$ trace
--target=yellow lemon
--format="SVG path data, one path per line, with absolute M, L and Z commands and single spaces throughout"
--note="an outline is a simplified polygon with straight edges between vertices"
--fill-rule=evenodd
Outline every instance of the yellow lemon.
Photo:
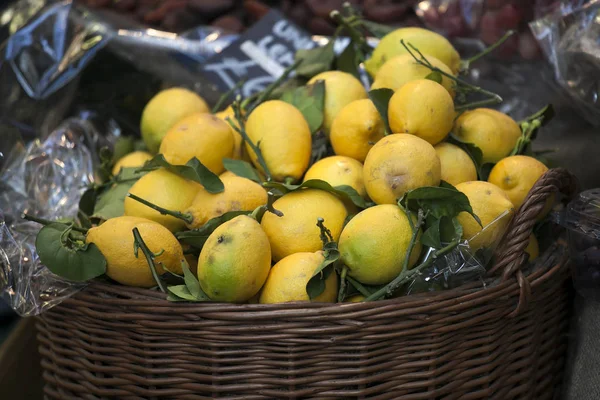
M 183 212 L 190 206 L 196 195 L 202 186 L 197 183 L 181 177 L 164 169 L 159 169 L 148 173 L 138 180 L 131 188 L 129 192 L 156 205 L 170 210 Z M 183 229 L 185 225 L 184 221 L 174 217 L 161 214 L 157 211 L 127 196 L 124 202 L 124 211 L 125 215 L 130 216 L 142 217 L 157 222 L 172 231 L 177 231 Z
M 363 295 L 359 294 L 358 295 L 354 295 L 349 297 L 344 300 L 345 303 L 356 303 L 364 301 L 367 298 Z
M 198 279 L 202 289 L 210 299 L 217 301 L 239 303 L 245 302 L 257 294 L 267 278 L 271 265 L 271 252 L 268 239 L 256 219 L 243 215 L 222 224 L 210 234 L 201 251 L 198 262 Z
M 114 165 L 112 170 L 112 174 L 116 175 L 120 172 L 121 168 L 134 167 L 140 167 L 144 165 L 144 163 L 152 158 L 152 155 L 147 152 L 143 151 L 136 151 L 126 155 L 118 160 Z
M 368 98 L 367 91 L 359 80 L 351 74 L 340 71 L 328 71 L 318 74 L 309 80 L 308 85 L 321 80 L 325 82 L 325 89 L 324 118 L 322 127 L 324 132 L 329 135 L 333 121 L 339 112 L 348 104 L 356 100 Z
M 395 133 L 407 133 L 416 135 L 434 145 L 443 140 L 452 129 L 455 114 L 453 100 L 445 88 L 436 82 L 426 79 L 410 81 L 398 89 L 391 98 L 388 105 L 388 117 L 391 130 Z
M 197 94 L 185 88 L 170 88 L 162 91 L 155 95 L 146 106 L 143 111 L 141 119 L 141 131 L 142 137 L 147 147 L 152 154 L 157 152 L 163 138 L 175 123 L 190 115 L 197 113 L 208 113 L 209 109 L 205 101 Z
M 282 303 L 286 302 L 307 301 L 311 301 L 306 291 L 306 285 L 316 270 L 324 260 L 324 256 L 322 251 L 315 252 L 302 252 L 289 255 L 282 259 L 273 266 L 262 290 L 259 301 L 262 304 Z M 334 302 L 337 300 L 338 286 L 338 281 L 336 273 L 332 272 L 325 281 L 325 290 L 318 296 L 312 300 L 312 302 Z
M 323 180 L 328 183 L 333 187 L 346 185 L 351 187 L 360 195 L 365 197 L 366 193 L 363 177 L 363 167 L 362 163 L 350 157 L 338 156 L 331 156 L 322 159 L 313 164 L 305 174 L 304 181 L 315 179 Z
M 488 181 L 502 189 L 507 195 L 516 208 L 519 208 L 523 203 L 527 195 L 533 186 L 537 181 L 548 169 L 543 163 L 532 157 L 521 155 L 515 155 L 500 160 L 492 169 L 489 176 Z
M 330 230 L 334 240 L 339 238 L 347 213 L 344 203 L 334 195 L 324 191 L 313 189 L 306 189 L 288 193 L 274 202 L 273 207 L 283 213 L 282 218 L 268 212 L 263 216 L 261 224 L 270 241 L 274 261 L 278 261 L 291 254 L 301 252 L 314 252 L 319 250 L 323 247 L 320 237 L 320 230 L 317 224 L 318 218 L 323 218 L 325 226 Z
M 477 171 L 474 163 L 470 156 L 465 151 L 459 147 L 450 143 L 443 142 L 434 146 L 436 152 L 440 160 L 441 166 L 441 180 L 445 181 L 454 186 L 462 182 L 473 181 L 477 180 Z
M 369 197 L 378 204 L 395 204 L 407 191 L 426 186 L 438 186 L 440 182 L 441 170 L 440 161 L 433 146 L 424 140 L 416 136 L 407 134 L 392 134 L 379 141 L 370 151 L 364 165 L 364 182 Z
M 160 152 L 169 163 L 176 165 L 186 164 L 189 160 L 195 157 L 206 167 L 214 173 L 219 174 L 224 171 L 223 158 L 231 158 L 234 150 L 234 138 L 229 125 L 220 119 L 210 114 L 194 114 L 181 120 L 171 128 L 164 138 L 160 147 Z
M 235 125 L 238 126 L 233 108 L 229 105 L 225 110 L 215 113 L 214 115 L 225 122 L 230 127 L 234 140 L 234 149 L 232 157 L 235 159 L 250 161 L 244 145 L 242 136 L 229 125 L 226 118 L 230 118 Z
M 538 258 L 539 254 L 539 244 L 537 238 L 532 233 L 529 238 L 529 242 L 525 250 L 525 251 L 529 256 L 529 262 L 533 261 Z
M 405 84 L 412 81 L 420 79 L 425 79 L 433 70 L 416 62 L 410 54 L 404 54 L 390 59 L 384 63 L 377 73 L 371 89 L 388 88 L 393 90 L 397 90 Z M 450 75 L 453 75 L 452 71 L 446 65 L 436 58 L 432 56 L 427 56 L 428 60 L 433 66 Z M 454 99 L 455 92 L 454 87 L 454 81 L 446 76 L 442 76 L 442 85 Z
M 385 134 L 385 127 L 378 111 L 370 99 L 360 99 L 352 102 L 344 106 L 333 121 L 329 138 L 335 153 L 338 155 L 351 157 L 363 163 L 369 151 Z
M 288 103 L 278 100 L 271 100 L 261 104 L 252 111 L 246 123 L 246 132 L 249 138 L 254 144 L 259 146 L 268 168 L 274 180 L 282 182 L 287 179 L 299 180 L 304 174 L 309 164 L 311 155 L 312 137 L 308 124 L 299 110 Z M 246 148 L 254 165 L 262 172 L 257 156 L 247 143 Z
M 111 218 L 99 226 L 89 229 L 86 239 L 86 243 L 94 243 L 107 260 L 107 269 L 106 274 L 112 279 L 124 285 L 139 287 L 149 287 L 156 286 L 151 270 L 141 249 L 138 250 L 137 258 L 134 252 L 134 242 L 133 229 L 137 228 L 144 242 L 150 251 L 156 254 L 161 253 L 155 260 L 155 267 L 159 275 L 168 270 L 177 274 L 183 273 L 181 264 L 184 258 L 181 246 L 175 237 L 168 229 L 157 223 L 144 218 L 125 216 Z
M 464 112 L 455 122 L 453 130 L 454 136 L 462 142 L 473 144 L 481 149 L 483 156 L 482 163 L 496 163 L 509 154 L 515 146 L 521 134 L 521 130 L 517 123 L 510 117 L 505 114 L 492 109 L 481 108 Z
M 463 229 L 463 239 L 467 239 L 472 250 L 476 250 L 481 248 L 494 246 L 499 241 L 512 217 L 514 211 L 514 207 L 506 193 L 496 186 L 490 183 L 481 181 L 471 181 L 458 184 L 455 188 L 467 196 L 474 213 L 481 221 L 483 229 L 471 215 L 465 212 L 460 213 L 457 218 Z
M 246 178 L 240 177 L 235 175 L 231 176 L 225 176 L 221 175 L 220 178 L 225 188 L 222 192 L 213 194 L 201 188 L 196 195 L 192 203 L 186 211 L 194 217 L 192 223 L 188 224 L 188 228 L 193 229 L 198 228 L 202 226 L 211 219 L 232 211 L 251 211 L 258 207 L 267 203 L 267 193 L 261 185 Z
M 410 44 L 415 47 L 429 59 L 428 55 L 434 57 L 443 62 L 455 75 L 458 71 L 460 66 L 460 57 L 458 53 L 447 39 L 441 35 L 432 31 L 426 29 L 415 27 L 407 27 L 394 30 L 382 38 L 374 50 L 370 59 L 365 62 L 365 67 L 367 71 L 371 76 L 375 77 L 382 65 L 397 55 L 409 54 L 401 43 L 402 39 L 407 46 Z M 418 57 L 420 56 L 412 49 L 410 50 Z
M 363 283 L 371 285 L 379 285 L 388 283 L 400 274 L 404 265 L 412 235 L 412 229 L 407 216 L 397 205 L 384 204 L 372 207 L 364 210 L 351 219 L 342 231 L 339 242 L 339 248 L 341 260 L 349 269 L 348 275 Z M 415 264 L 419 257 L 422 245 L 418 242 L 411 253 L 408 264 L 409 269 Z

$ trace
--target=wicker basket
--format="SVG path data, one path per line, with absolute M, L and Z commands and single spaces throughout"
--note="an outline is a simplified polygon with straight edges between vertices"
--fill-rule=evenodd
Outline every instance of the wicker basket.
M 522 270 L 525 258 L 523 253 L 536 218 L 553 192 L 573 193 L 573 179 L 565 170 L 553 169 L 540 179 L 513 220 L 507 237 L 500 249 L 499 263 L 491 270 L 490 284 L 485 290 L 474 284 L 455 290 L 422 294 L 373 303 L 252 305 L 169 303 L 160 292 L 98 283 L 94 283 L 74 297 L 41 315 L 37 323 L 47 397 L 55 399 L 139 398 L 200 399 L 218 398 L 239 399 L 503 399 L 550 399 L 557 396 L 566 348 L 569 307 L 571 293 L 565 245 L 559 240 L 526 271 Z

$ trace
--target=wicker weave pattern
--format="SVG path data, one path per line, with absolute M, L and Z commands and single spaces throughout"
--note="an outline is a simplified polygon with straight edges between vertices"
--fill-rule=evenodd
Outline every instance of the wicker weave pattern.
M 417 295 L 379 302 L 335 305 L 314 304 L 248 305 L 168 303 L 159 292 L 95 283 L 75 297 L 47 312 L 37 319 L 47 398 L 139 398 L 318 399 L 551 399 L 560 380 L 566 344 L 570 290 L 567 255 L 563 244 L 557 241 L 521 279 L 513 266 L 512 274 L 493 280 L 485 291 L 469 284 L 457 290 Z M 549 179 L 555 180 L 553 189 L 567 191 L 569 177 L 563 170 L 552 170 L 538 182 L 537 188 L 548 187 Z M 528 221 L 536 216 L 524 204 L 515 221 Z M 517 253 L 520 260 L 523 245 L 503 247 L 503 254 Z M 523 299 L 523 279 L 527 286 L 527 298 Z M 535 207 L 545 199 L 538 196 Z

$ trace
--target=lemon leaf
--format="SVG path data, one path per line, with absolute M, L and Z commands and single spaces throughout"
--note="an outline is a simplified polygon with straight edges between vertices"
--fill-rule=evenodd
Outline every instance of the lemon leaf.
M 187 179 L 200 183 L 210 193 L 218 193 L 223 192 L 224 186 L 218 176 L 212 172 L 206 167 L 195 157 L 191 159 L 184 165 L 173 165 L 166 161 L 166 160 L 162 154 L 158 154 L 153 158 L 145 163 L 144 167 L 137 170 L 140 171 L 156 169 L 162 167 Z
M 325 83 L 322 81 L 318 81 L 313 84 L 303 86 L 284 92 L 280 99 L 281 100 L 294 106 L 302 113 L 309 126 L 311 133 L 317 132 L 323 123 L 323 119 L 325 90 Z
M 325 191 L 335 195 L 343 200 L 351 201 L 353 204 L 360 208 L 367 208 L 367 202 L 357 193 L 355 189 L 349 186 L 345 185 L 334 187 L 322 180 L 316 179 L 312 179 L 307 181 L 306 181 L 299 185 L 286 184 L 277 182 L 267 182 L 263 183 L 263 187 L 272 188 L 277 190 L 282 194 L 290 193 L 289 192 L 306 188 L 311 188 Z
M 100 195 L 99 196 L 95 204 L 94 211 L 91 217 L 94 219 L 107 220 L 111 218 L 122 216 L 124 213 L 124 200 L 135 181 L 129 181 L 114 185 Z
M 206 301 L 210 300 L 208 296 L 204 293 L 197 278 L 193 274 L 190 270 L 187 261 L 184 259 L 182 262 L 182 268 L 184 275 L 184 279 L 185 285 L 192 296 L 194 296 L 195 300 L 200 301 Z
M 385 88 L 376 89 L 369 91 L 368 95 L 371 100 L 379 113 L 384 124 L 386 135 L 388 135 L 392 133 L 391 129 L 389 125 L 388 114 L 388 105 L 390 100 L 394 93 L 393 89 Z
M 335 61 L 336 68 L 337 70 L 352 74 L 354 76 L 358 79 L 360 79 L 360 75 L 358 71 L 358 67 L 360 63 L 360 59 L 359 54 L 354 43 L 351 41 L 337 58 Z
M 87 244 L 83 242 L 83 236 L 81 240 L 73 239 L 70 235 L 69 226 L 61 223 L 51 223 L 40 230 L 36 238 L 36 250 L 42 263 L 53 273 L 59 276 L 72 281 L 81 282 L 89 280 L 102 275 L 106 272 L 106 259 L 99 250 L 93 243 Z
M 453 135 L 449 135 L 448 142 L 455 145 L 459 147 L 467 153 L 470 156 L 476 167 L 478 171 L 482 165 L 483 154 L 481 149 L 473 143 L 463 142 Z
M 429 221 L 432 219 L 439 219 L 443 217 L 455 217 L 462 212 L 468 212 L 481 225 L 480 219 L 474 213 L 467 196 L 443 180 L 439 187 L 428 186 L 415 189 L 406 193 L 400 201 L 400 204 L 406 209 L 416 212 L 421 208 L 429 217 Z
M 444 244 L 446 244 L 454 240 L 460 239 L 462 236 L 463 228 L 455 217 L 452 218 L 444 216 L 439 219 L 435 219 L 433 223 L 427 228 L 421 237 L 421 243 L 426 246 L 436 249 L 442 248 Z
M 196 301 L 196 297 L 190 293 L 189 288 L 185 285 L 177 285 L 175 286 L 170 286 L 167 288 L 170 293 L 176 297 L 174 299 L 171 295 L 167 296 L 167 300 L 172 301 Z
M 437 83 L 441 84 L 443 78 L 441 73 L 437 71 L 433 71 L 426 76 L 425 75 L 425 79 L 431 80 Z
M 224 158 L 223 162 L 225 169 L 233 173 L 238 176 L 246 178 L 258 183 L 263 182 L 259 174 L 255 168 L 249 163 L 245 161 L 226 158 Z
M 250 215 L 251 211 L 233 211 L 222 214 L 223 215 L 211 219 L 205 224 L 199 228 L 191 230 L 176 232 L 175 235 L 177 239 L 195 248 L 200 249 L 204 246 L 204 244 L 210 235 L 218 226 L 240 215 Z
M 339 260 L 340 254 L 337 248 L 337 243 L 333 242 L 329 242 L 324 247 L 324 253 L 325 257 L 322 263 L 317 268 L 307 283 L 306 290 L 308 295 L 311 300 L 322 294 L 326 287 L 325 281 L 334 270 L 334 263 Z
M 330 40 L 325 46 L 313 48 L 314 49 L 302 49 L 297 51 L 295 57 L 296 60 L 303 60 L 296 70 L 296 75 L 310 79 L 311 78 L 319 73 L 331 70 L 332 64 L 335 58 L 334 47 L 334 41 Z
M 390 26 L 381 24 L 366 20 L 361 20 L 361 25 L 373 35 L 380 39 L 392 32 L 395 28 Z

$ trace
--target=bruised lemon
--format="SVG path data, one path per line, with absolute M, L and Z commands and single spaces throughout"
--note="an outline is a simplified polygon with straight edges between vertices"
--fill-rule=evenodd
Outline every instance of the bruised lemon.
M 359 80 L 351 74 L 340 71 L 326 71 L 315 76 L 309 80 L 308 84 L 312 84 L 318 81 L 324 81 L 325 85 L 324 113 L 323 130 L 328 136 L 329 135 L 333 121 L 341 110 L 348 104 L 356 100 L 368 98 L 367 91 Z
M 325 289 L 320 295 L 311 300 L 306 289 L 307 284 L 317 269 L 325 259 L 322 251 L 315 252 L 302 252 L 289 255 L 279 261 L 272 267 L 264 286 L 261 291 L 259 302 L 263 304 L 279 303 L 301 301 L 324 302 L 335 302 L 337 299 L 338 287 L 338 281 L 336 273 L 332 271 L 325 281 Z
M 329 138 L 334 151 L 337 155 L 351 157 L 363 163 L 369 151 L 385 134 L 385 127 L 380 115 L 373 103 L 370 99 L 360 99 L 352 102 L 343 107 L 335 118 L 332 124 Z
M 158 151 L 163 138 L 172 127 L 178 122 L 184 118 L 195 113 L 208 113 L 209 109 L 207 104 L 204 99 L 192 91 L 184 88 L 172 88 L 161 91 L 155 95 L 144 108 L 141 119 L 141 134 L 145 144 L 151 153 L 155 153 Z
M 380 285 L 388 283 L 399 275 L 403 268 L 413 233 L 408 217 L 397 205 L 386 205 L 376 206 L 363 210 L 348 222 L 341 234 L 338 246 L 342 262 L 349 268 L 348 275 L 363 283 L 371 285 Z M 419 241 L 409 256 L 408 267 L 412 267 L 416 262 L 422 249 Z
M 270 241 L 274 261 L 278 261 L 291 254 L 302 252 L 314 252 L 320 250 L 323 245 L 320 238 L 320 230 L 317 224 L 318 218 L 324 218 L 324 224 L 330 231 L 334 240 L 338 239 L 347 216 L 347 211 L 342 201 L 331 193 L 316 189 L 301 189 L 284 195 L 273 203 L 274 208 L 284 214 L 280 217 L 269 212 L 265 213 L 262 219 L 261 224 Z
M 449 183 L 454 186 L 462 182 L 473 181 L 477 180 L 477 169 L 471 157 L 462 149 L 454 144 L 443 142 L 434 146 L 436 152 L 440 160 L 441 166 L 441 180 Z
M 407 134 L 393 134 L 387 136 L 378 142 L 370 151 L 365 161 L 363 173 L 366 190 L 370 198 L 378 204 L 395 204 L 407 191 L 426 186 L 436 186 L 440 185 L 441 170 L 440 161 L 433 146 L 426 141 L 416 136 Z
M 514 210 L 514 206 L 504 191 L 491 183 L 480 181 L 472 181 L 458 184 L 455 188 L 467 196 L 467 197 L 475 215 L 479 217 L 482 226 L 467 212 L 462 212 L 457 216 L 458 222 L 463 226 L 463 238 L 469 241 L 470 248 L 474 251 L 483 248 L 492 247 L 497 244 L 504 233 L 512 217 Z
M 442 85 L 428 79 L 410 81 L 398 89 L 391 98 L 388 105 L 388 114 L 390 129 L 395 133 L 407 133 L 415 135 L 434 145 L 440 142 L 449 134 L 452 129 L 455 115 L 453 99 Z
M 288 179 L 296 181 L 301 179 L 309 165 L 312 149 L 312 137 L 308 124 L 300 111 L 295 107 L 285 102 L 278 100 L 271 100 L 261 104 L 252 111 L 246 123 L 246 132 L 250 140 L 259 147 L 265 162 L 274 180 L 282 182 Z M 263 172 L 257 157 L 250 145 L 246 143 L 246 148 L 254 165 Z
M 202 186 L 195 182 L 186 179 L 164 169 L 160 169 L 149 172 L 139 179 L 131 188 L 129 192 L 160 207 L 170 210 L 183 212 L 189 207 Z M 124 215 L 131 216 L 142 217 L 157 222 L 173 232 L 181 230 L 186 226 L 183 220 L 167 215 L 163 215 L 159 212 L 127 196 L 124 201 Z
M 339 186 L 351 186 L 360 196 L 365 197 L 366 193 L 363 177 L 363 164 L 353 158 L 341 156 L 330 156 L 322 159 L 313 164 L 305 174 L 304 181 L 315 179 L 322 180 L 334 187 Z
M 147 288 L 157 285 L 149 265 L 141 250 L 137 250 L 137 257 L 134 250 L 134 242 L 133 229 L 137 228 L 145 244 L 152 253 L 161 254 L 155 257 L 155 267 L 159 276 L 167 270 L 177 274 L 181 274 L 184 257 L 181 246 L 173 234 L 159 223 L 143 218 L 128 216 L 122 216 L 109 219 L 99 226 L 90 228 L 86 237 L 86 243 L 94 243 L 104 256 L 107 262 L 106 274 L 112 279 L 124 285 Z
M 507 157 L 499 161 L 492 169 L 489 176 L 488 181 L 502 189 L 507 195 L 517 209 L 522 205 L 530 190 L 538 180 L 548 169 L 545 165 L 533 157 L 522 155 L 516 155 Z
M 407 27 L 397 29 L 389 33 L 382 38 L 374 50 L 370 59 L 365 62 L 365 67 L 367 71 L 371 76 L 375 77 L 382 66 L 389 60 L 398 55 L 408 54 L 406 49 L 401 42 L 402 39 L 407 46 L 411 45 L 418 49 L 423 55 L 435 57 L 442 62 L 455 74 L 459 71 L 460 63 L 460 55 L 448 40 L 443 36 L 435 32 L 425 29 L 417 27 Z M 411 50 L 416 57 L 420 57 L 412 48 Z
M 482 163 L 495 163 L 508 156 L 515 146 L 521 134 L 521 130 L 518 124 L 509 116 L 496 110 L 484 108 L 479 108 L 473 110 L 467 111 L 460 115 L 455 122 L 453 130 L 453 134 L 459 141 L 472 144 L 479 148 L 482 152 Z
M 396 91 L 405 84 L 412 81 L 425 78 L 432 73 L 431 69 L 418 63 L 410 54 L 406 54 L 394 57 L 384 63 L 377 73 L 371 89 L 388 88 Z M 435 67 L 449 75 L 453 75 L 452 71 L 443 62 L 432 56 L 428 56 L 428 61 Z M 441 75 L 441 83 L 453 99 L 455 92 L 454 88 L 455 84 L 454 81 L 445 75 Z
M 195 229 L 202 226 L 211 219 L 232 211 L 251 211 L 258 207 L 267 203 L 267 193 L 261 185 L 248 179 L 234 175 L 225 175 L 221 174 L 220 178 L 224 186 L 223 192 L 213 194 L 202 188 L 198 192 L 186 212 L 194 217 L 192 222 L 188 224 L 188 229 Z
M 242 215 L 222 224 L 210 234 L 201 251 L 198 262 L 197 273 L 199 282 L 202 289 L 210 299 L 217 301 L 239 303 L 246 302 L 258 293 L 267 278 L 271 265 L 271 252 L 268 238 L 257 221 L 250 217 Z
M 234 138 L 229 125 L 214 115 L 197 113 L 187 117 L 180 121 L 171 128 L 164 138 L 160 147 L 160 152 L 169 163 L 176 165 L 184 165 L 191 159 L 195 157 L 207 168 L 216 175 L 224 171 L 223 158 L 231 158 L 234 150 Z

